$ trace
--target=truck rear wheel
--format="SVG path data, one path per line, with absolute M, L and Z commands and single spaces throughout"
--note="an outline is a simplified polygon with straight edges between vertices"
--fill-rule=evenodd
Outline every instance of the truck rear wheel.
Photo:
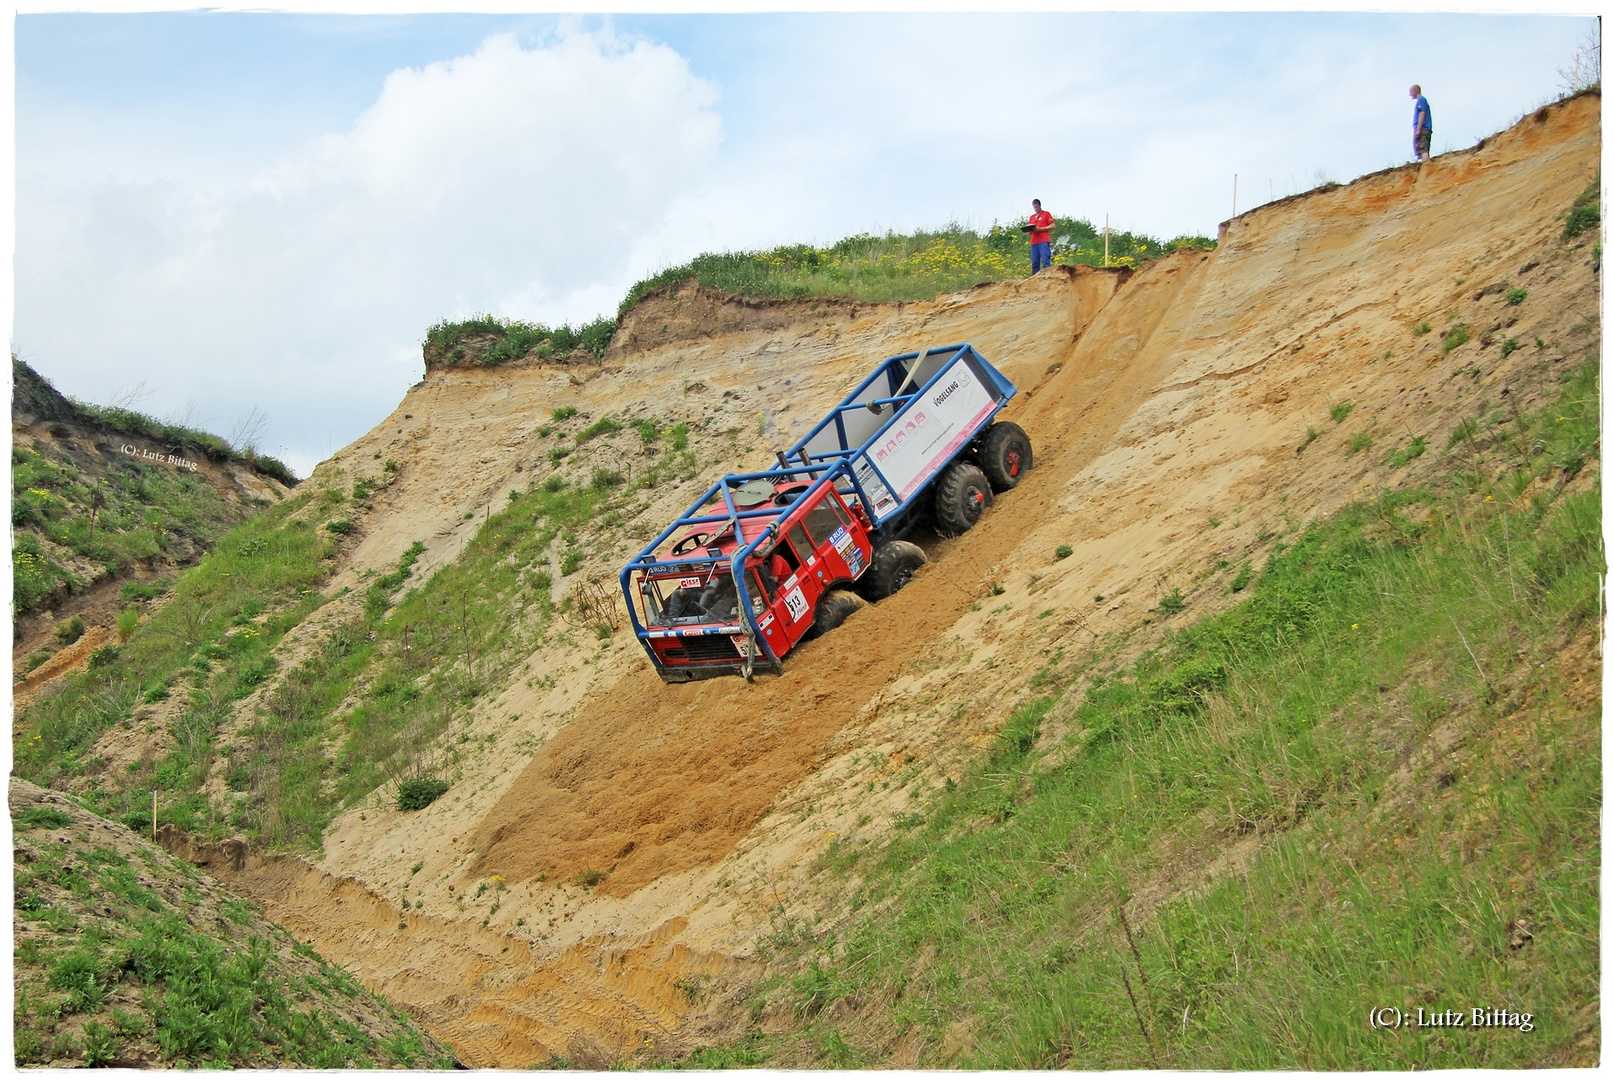
M 973 526 L 992 501 L 992 488 L 984 471 L 969 462 L 959 461 L 949 466 L 937 484 L 935 498 L 935 518 L 942 531 L 955 535 L 963 533 Z
M 1033 466 L 1033 455 L 1028 436 L 1019 426 L 1011 422 L 999 422 L 990 426 L 980 445 L 979 455 L 981 466 L 995 492 L 1004 492 L 1016 486 L 1025 472 Z
M 911 580 L 914 573 L 928 561 L 924 553 L 916 544 L 905 541 L 893 541 L 882 545 L 874 551 L 870 567 L 857 582 L 857 591 L 864 599 L 874 602 L 884 599 L 904 587 Z
M 839 626 L 860 607 L 862 602 L 856 594 L 842 589 L 835 589 L 824 594 L 819 600 L 815 608 L 812 626 L 804 636 L 809 639 L 816 638 L 828 633 Z

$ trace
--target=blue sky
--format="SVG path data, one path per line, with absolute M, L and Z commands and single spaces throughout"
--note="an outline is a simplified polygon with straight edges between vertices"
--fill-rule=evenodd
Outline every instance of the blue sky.
M 254 408 L 269 418 L 262 442 L 300 472 L 376 424 L 420 375 L 419 342 L 431 322 L 481 311 L 553 323 L 611 312 L 632 281 L 705 250 L 830 241 L 855 232 L 1008 220 L 1038 195 L 1051 210 L 1162 236 L 1213 232 L 1233 209 L 1233 173 L 1239 174 L 1239 208 L 1409 160 L 1409 82 L 1420 81 L 1433 106 L 1436 150 L 1468 146 L 1555 95 L 1590 18 L 1437 14 L 804 14 L 596 16 L 359 16 L 216 13 L 23 15 L 15 21 L 17 243 L 13 347 L 67 393 L 98 402 L 140 382 L 151 392 L 137 407 L 229 432 Z

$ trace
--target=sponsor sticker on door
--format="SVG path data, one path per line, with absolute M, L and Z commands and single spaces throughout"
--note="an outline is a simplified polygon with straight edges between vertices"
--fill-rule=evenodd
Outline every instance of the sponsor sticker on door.
M 791 616 L 791 620 L 795 621 L 805 617 L 808 611 L 808 605 L 800 588 L 794 588 L 785 593 L 784 602 Z

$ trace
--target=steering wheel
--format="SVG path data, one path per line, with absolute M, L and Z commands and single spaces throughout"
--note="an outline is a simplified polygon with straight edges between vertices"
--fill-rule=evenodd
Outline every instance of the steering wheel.
M 685 554 L 697 548 L 704 546 L 714 538 L 714 534 L 706 533 L 693 533 L 681 540 L 671 548 L 671 554 L 675 556 Z

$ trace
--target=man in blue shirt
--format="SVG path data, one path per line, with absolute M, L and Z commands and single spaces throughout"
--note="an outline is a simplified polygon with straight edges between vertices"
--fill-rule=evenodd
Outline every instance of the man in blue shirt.
M 1430 159 L 1430 149 L 1432 134 L 1432 119 L 1428 103 L 1421 93 L 1421 88 L 1417 83 L 1409 88 L 1409 96 L 1415 99 L 1415 107 L 1413 125 L 1413 137 L 1415 157 L 1419 160 L 1426 162 Z

